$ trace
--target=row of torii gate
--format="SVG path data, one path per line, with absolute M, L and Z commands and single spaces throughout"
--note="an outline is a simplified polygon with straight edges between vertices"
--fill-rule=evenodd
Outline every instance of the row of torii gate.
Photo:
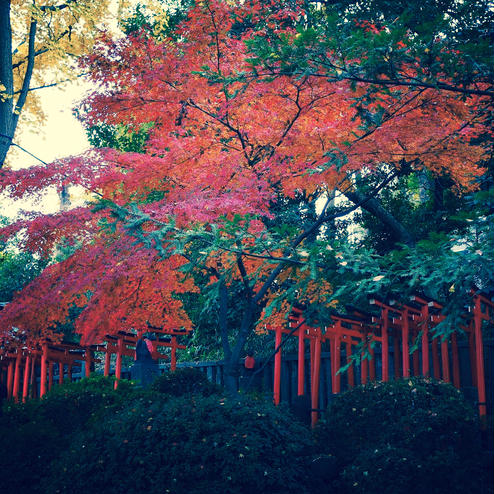
M 453 332 L 448 338 L 435 337 L 434 328 L 445 318 L 441 313 L 442 305 L 435 301 L 415 294 L 406 305 L 393 301 L 369 300 L 381 312 L 377 316 L 353 309 L 349 315 L 331 315 L 332 323 L 323 327 L 312 327 L 305 324 L 302 311 L 293 310 L 289 328 L 268 326 L 267 329 L 275 333 L 274 380 L 273 394 L 275 404 L 280 404 L 283 335 L 298 337 L 297 393 L 300 397 L 305 394 L 305 341 L 310 340 L 310 374 L 311 421 L 314 426 L 318 418 L 321 363 L 321 350 L 323 343 L 329 342 L 331 365 L 330 376 L 332 393 L 339 393 L 341 389 L 341 367 L 346 365 L 348 388 L 356 385 L 355 359 L 360 361 L 360 384 L 378 379 L 386 382 L 393 378 L 417 376 L 431 377 L 451 383 L 458 388 L 465 384 L 461 382 L 457 332 Z M 467 337 L 472 385 L 477 389 L 479 415 L 484 424 L 487 411 L 484 355 L 483 328 L 485 324 L 490 328 L 489 336 L 493 337 L 494 317 L 494 304 L 485 294 L 472 294 L 468 312 L 463 315 L 464 324 L 459 328 Z M 376 350 L 379 350 L 380 376 L 376 372 Z M 390 358 L 393 359 L 393 376 L 390 375 Z M 346 361 L 342 363 L 342 352 Z
M 113 359 L 114 363 L 115 388 L 122 377 L 123 357 L 135 357 L 135 349 L 138 341 L 146 331 L 142 330 L 135 333 L 126 332 L 122 331 L 115 335 L 106 335 L 104 341 L 98 344 L 85 346 L 72 343 L 64 343 L 56 342 L 46 339 L 34 345 L 26 345 L 12 338 L 8 341 L 4 340 L 0 345 L 0 385 L 5 389 L 7 398 L 17 402 L 21 400 L 25 402 L 29 398 L 42 397 L 53 387 L 55 380 L 60 384 L 73 380 L 73 368 L 84 363 L 84 376 L 88 378 L 96 363 L 101 363 L 101 359 L 95 357 L 96 351 L 104 354 L 104 375 L 109 376 Z M 179 343 L 177 338 L 187 333 L 186 331 L 171 329 L 153 328 L 152 332 L 158 335 L 156 340 L 151 342 L 153 346 L 152 358 L 158 360 L 168 360 L 172 371 L 176 369 L 177 357 L 177 349 L 183 349 L 187 347 Z
M 444 319 L 439 302 L 420 296 L 413 296 L 408 304 L 371 299 L 379 315 L 372 315 L 356 310 L 346 315 L 333 315 L 331 324 L 321 327 L 312 327 L 304 323 L 302 311 L 294 309 L 288 326 L 268 327 L 275 335 L 274 375 L 273 394 L 275 405 L 280 403 L 282 353 L 282 335 L 298 337 L 297 395 L 305 395 L 305 342 L 309 339 L 310 355 L 311 419 L 313 426 L 318 420 L 319 390 L 322 344 L 329 342 L 331 361 L 331 386 L 333 394 L 341 392 L 341 366 L 347 364 L 347 384 L 353 388 L 357 380 L 361 383 L 378 379 L 386 382 L 391 378 L 416 376 L 435 377 L 461 388 L 457 333 L 452 333 L 446 340 L 434 336 L 434 328 Z M 94 354 L 101 351 L 104 356 L 104 376 L 110 375 L 112 356 L 115 355 L 115 387 L 122 376 L 122 357 L 134 357 L 137 342 L 144 332 L 139 330 L 137 334 L 126 332 L 106 336 L 102 343 L 84 347 L 75 344 L 57 343 L 46 340 L 32 347 L 5 341 L 0 342 L 0 383 L 6 390 L 8 398 L 17 401 L 44 395 L 53 385 L 56 377 L 59 384 L 72 379 L 72 369 L 76 363 L 84 362 L 85 373 L 88 377 L 96 362 L 102 362 Z M 483 325 L 494 326 L 494 304 L 485 294 L 473 294 L 461 329 L 466 336 L 468 343 L 472 385 L 477 389 L 479 414 L 482 420 L 486 417 L 486 389 L 484 364 Z M 162 328 L 152 328 L 157 337 L 153 344 L 152 358 L 170 361 L 170 370 L 176 369 L 176 350 L 187 348 L 176 340 L 187 331 Z M 371 358 L 360 358 L 360 376 L 356 376 L 354 359 L 363 355 Z M 376 371 L 376 348 L 380 359 L 380 376 Z M 390 375 L 390 357 L 394 373 Z M 39 389 L 37 385 L 37 367 L 39 371 Z M 346 362 L 342 362 L 342 354 L 346 357 Z

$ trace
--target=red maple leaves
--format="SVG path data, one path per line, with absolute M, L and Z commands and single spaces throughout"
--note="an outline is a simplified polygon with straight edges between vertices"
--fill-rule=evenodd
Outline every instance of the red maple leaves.
M 367 89 L 365 85 L 310 75 L 281 74 L 271 77 L 257 73 L 251 66 L 246 41 L 275 31 L 294 41 L 297 32 L 289 25 L 302 11 L 283 7 L 270 12 L 262 3 L 249 2 L 239 8 L 220 1 L 199 2 L 173 38 L 157 39 L 144 35 L 132 35 L 118 41 L 102 39 L 96 52 L 84 62 L 101 89 L 88 98 L 83 108 L 86 124 L 126 125 L 131 130 L 153 122 L 143 153 L 124 153 L 104 149 L 42 167 L 1 173 L 0 187 L 14 197 L 34 194 L 48 186 L 79 185 L 99 198 L 122 207 L 139 202 L 147 231 L 162 227 L 172 216 L 178 229 L 216 221 L 234 214 L 270 216 L 270 205 L 281 194 L 293 197 L 298 190 L 307 193 L 338 188 L 355 170 L 369 172 L 381 166 L 400 167 L 404 163 L 450 176 L 460 190 L 474 187 L 473 179 L 484 172 L 479 165 L 486 151 L 471 140 L 487 130 L 475 113 L 482 96 L 463 100 L 443 90 L 393 86 L 373 95 L 373 100 L 362 105 Z M 37 334 L 51 330 L 56 322 L 64 321 L 72 304 L 84 308 L 75 325 L 87 343 L 117 330 L 167 325 L 191 328 L 190 321 L 177 295 L 197 289 L 190 278 L 185 279 L 179 268 L 188 261 L 178 253 L 164 258 L 128 237 L 126 228 L 109 211 L 90 212 L 90 208 L 77 208 L 61 214 L 19 222 L 3 230 L 4 235 L 23 230 L 26 236 L 25 247 L 48 256 L 63 238 L 80 246 L 69 258 L 51 265 L 14 300 L 0 316 L 4 327 L 16 326 Z M 234 34 L 233 27 L 244 22 L 241 34 Z M 253 261 L 252 270 L 258 270 L 263 261 Z

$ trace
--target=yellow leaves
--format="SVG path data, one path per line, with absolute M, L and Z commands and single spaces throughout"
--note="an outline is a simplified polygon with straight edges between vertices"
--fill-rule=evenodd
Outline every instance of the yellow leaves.
M 97 37 L 104 29 L 116 30 L 116 15 L 109 6 L 113 3 L 108 0 L 79 0 L 75 2 L 43 1 L 42 6 L 19 0 L 13 0 L 11 6 L 11 24 L 12 30 L 14 93 L 18 92 L 23 84 L 29 49 L 29 32 L 32 19 L 37 21 L 35 44 L 36 57 L 30 87 L 38 87 L 77 77 L 75 58 L 91 53 Z M 39 109 L 38 94 L 31 91 L 28 96 L 22 119 L 23 124 L 39 124 L 45 117 Z M 5 101 L 5 86 L 0 88 L 0 100 Z M 63 4 L 63 8 L 57 7 Z

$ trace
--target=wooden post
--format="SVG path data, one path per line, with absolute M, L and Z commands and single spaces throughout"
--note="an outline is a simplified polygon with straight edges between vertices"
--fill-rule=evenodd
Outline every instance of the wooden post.
M 12 398 L 13 394 L 14 376 L 14 367 L 15 363 L 14 360 L 10 360 L 8 365 L 7 376 L 7 396 L 9 399 Z
M 173 373 L 176 369 L 176 356 L 177 344 L 177 340 L 176 336 L 172 336 L 171 341 L 172 346 L 171 347 L 171 354 L 170 369 Z
M 22 401 L 26 402 L 28 396 L 29 388 L 30 367 L 31 361 L 31 357 L 27 354 L 25 361 L 23 380 Z
M 104 372 L 104 376 L 107 377 L 110 375 L 111 357 L 111 353 L 109 347 L 109 343 L 107 343 L 106 351 L 105 355 Z
M 118 382 L 121 378 L 122 359 L 123 345 L 123 338 L 119 337 L 117 345 L 116 363 L 115 368 L 115 376 L 116 380 L 114 384 L 114 389 L 117 389 L 118 385 Z
M 442 370 L 442 379 L 446 382 L 451 382 L 450 374 L 449 361 L 449 354 L 448 343 L 447 339 L 445 339 L 441 338 L 441 348 Z
M 311 383 L 313 380 L 314 358 L 315 348 L 315 340 L 314 338 L 310 338 L 310 375 Z
M 303 325 L 298 328 L 298 371 L 297 392 L 298 396 L 304 395 L 304 390 L 305 368 L 305 329 Z
M 388 317 L 388 310 L 389 309 L 385 308 L 381 310 L 382 327 L 381 331 L 382 343 L 382 380 L 385 382 L 389 381 L 389 345 L 388 326 L 389 322 Z
M 15 363 L 14 375 L 13 390 L 13 397 L 15 402 L 18 402 L 19 397 L 20 383 L 21 366 L 22 356 L 22 352 L 18 348 Z
M 332 345 L 330 347 L 331 352 L 332 372 L 332 390 L 333 394 L 341 392 L 341 376 L 338 372 L 341 366 L 341 346 L 340 339 L 341 321 L 337 321 L 336 325 L 337 333 L 331 340 Z
M 85 377 L 90 377 L 91 369 L 91 365 L 93 358 L 93 351 L 86 347 L 85 350 Z
M 48 344 L 43 342 L 42 349 L 41 361 L 40 380 L 40 398 L 46 394 L 47 388 L 46 389 L 47 383 L 47 366 L 48 348 Z
M 311 416 L 311 424 L 313 428 L 316 424 L 318 419 L 318 413 L 317 411 L 319 403 L 319 381 L 320 375 L 321 353 L 321 337 L 320 332 L 316 337 L 314 347 L 314 369 L 312 373 L 313 379 L 312 383 L 311 396 L 311 405 L 312 409 Z
M 45 342 L 42 346 L 42 350 L 40 366 L 40 395 L 39 393 L 40 398 L 46 394 L 47 388 L 46 389 L 47 383 L 47 345 Z
M 281 327 L 276 327 L 275 334 L 275 350 L 279 349 L 276 353 L 274 359 L 274 387 L 273 394 L 274 404 L 277 405 L 280 403 L 280 396 L 281 374 L 281 350 L 280 346 L 282 341 L 282 334 Z
M 474 317 L 475 342 L 476 358 L 476 369 L 477 383 L 479 407 L 479 413 L 483 428 L 486 426 L 486 392 L 485 385 L 484 362 L 484 353 L 482 335 L 482 321 L 481 302 L 480 297 L 476 296 L 475 298 Z
M 64 366 L 63 362 L 59 362 L 59 379 L 58 381 L 60 385 L 63 384 L 64 378 Z

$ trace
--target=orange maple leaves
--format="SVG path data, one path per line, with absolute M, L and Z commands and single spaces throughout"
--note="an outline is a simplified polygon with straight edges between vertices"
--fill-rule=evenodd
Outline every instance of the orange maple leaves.
M 261 33 L 254 25 L 262 18 L 267 30 L 278 30 L 295 39 L 296 34 L 288 21 L 300 15 L 299 7 L 278 9 L 272 17 L 261 3 L 249 2 L 240 7 L 217 1 L 198 2 L 174 37 L 156 40 L 144 35 L 133 35 L 116 42 L 102 38 L 98 50 L 85 61 L 92 77 L 103 89 L 86 100 L 85 123 L 122 124 L 133 130 L 152 122 L 142 154 L 105 150 L 28 172 L 4 175 L 0 184 L 13 195 L 22 195 L 47 185 L 77 184 L 122 207 L 137 200 L 147 219 L 143 228 L 150 233 L 173 218 L 178 229 L 231 218 L 233 214 L 271 217 L 270 207 L 279 195 L 294 197 L 298 192 L 331 191 L 348 182 L 353 171 L 370 171 L 383 165 L 399 167 L 404 163 L 450 176 L 459 189 L 470 189 L 483 170 L 479 164 L 485 157 L 485 149 L 473 141 L 488 129 L 475 107 L 482 103 L 482 96 L 461 100 L 452 93 L 433 88 L 424 89 L 388 86 L 385 91 L 374 91 L 364 105 L 368 86 L 311 75 L 282 74 L 275 77 L 256 73 L 250 63 L 246 41 Z M 27 227 L 32 240 L 27 244 L 47 254 L 63 235 L 78 240 L 83 245 L 69 259 L 50 267 L 21 294 L 1 316 L 4 321 L 28 329 L 52 327 L 56 321 L 64 321 L 72 304 L 84 307 L 75 326 L 88 342 L 108 332 L 151 325 L 180 325 L 190 330 L 191 324 L 177 294 L 199 289 L 178 270 L 186 261 L 179 253 L 162 259 L 153 251 L 133 244 L 121 223 L 111 235 L 98 233 L 99 221 L 114 221 L 106 212 L 88 218 L 88 209 L 64 214 L 65 224 L 58 216 Z M 232 251 L 211 252 L 205 268 L 217 266 L 218 261 L 232 272 L 230 281 L 240 278 L 239 255 L 257 293 L 272 267 L 267 256 L 246 257 L 237 245 Z M 309 304 L 332 287 L 306 282 L 305 302 Z M 248 18 L 239 35 L 232 28 Z M 244 237 L 241 248 L 250 248 Z M 258 234 L 252 222 L 251 234 Z

